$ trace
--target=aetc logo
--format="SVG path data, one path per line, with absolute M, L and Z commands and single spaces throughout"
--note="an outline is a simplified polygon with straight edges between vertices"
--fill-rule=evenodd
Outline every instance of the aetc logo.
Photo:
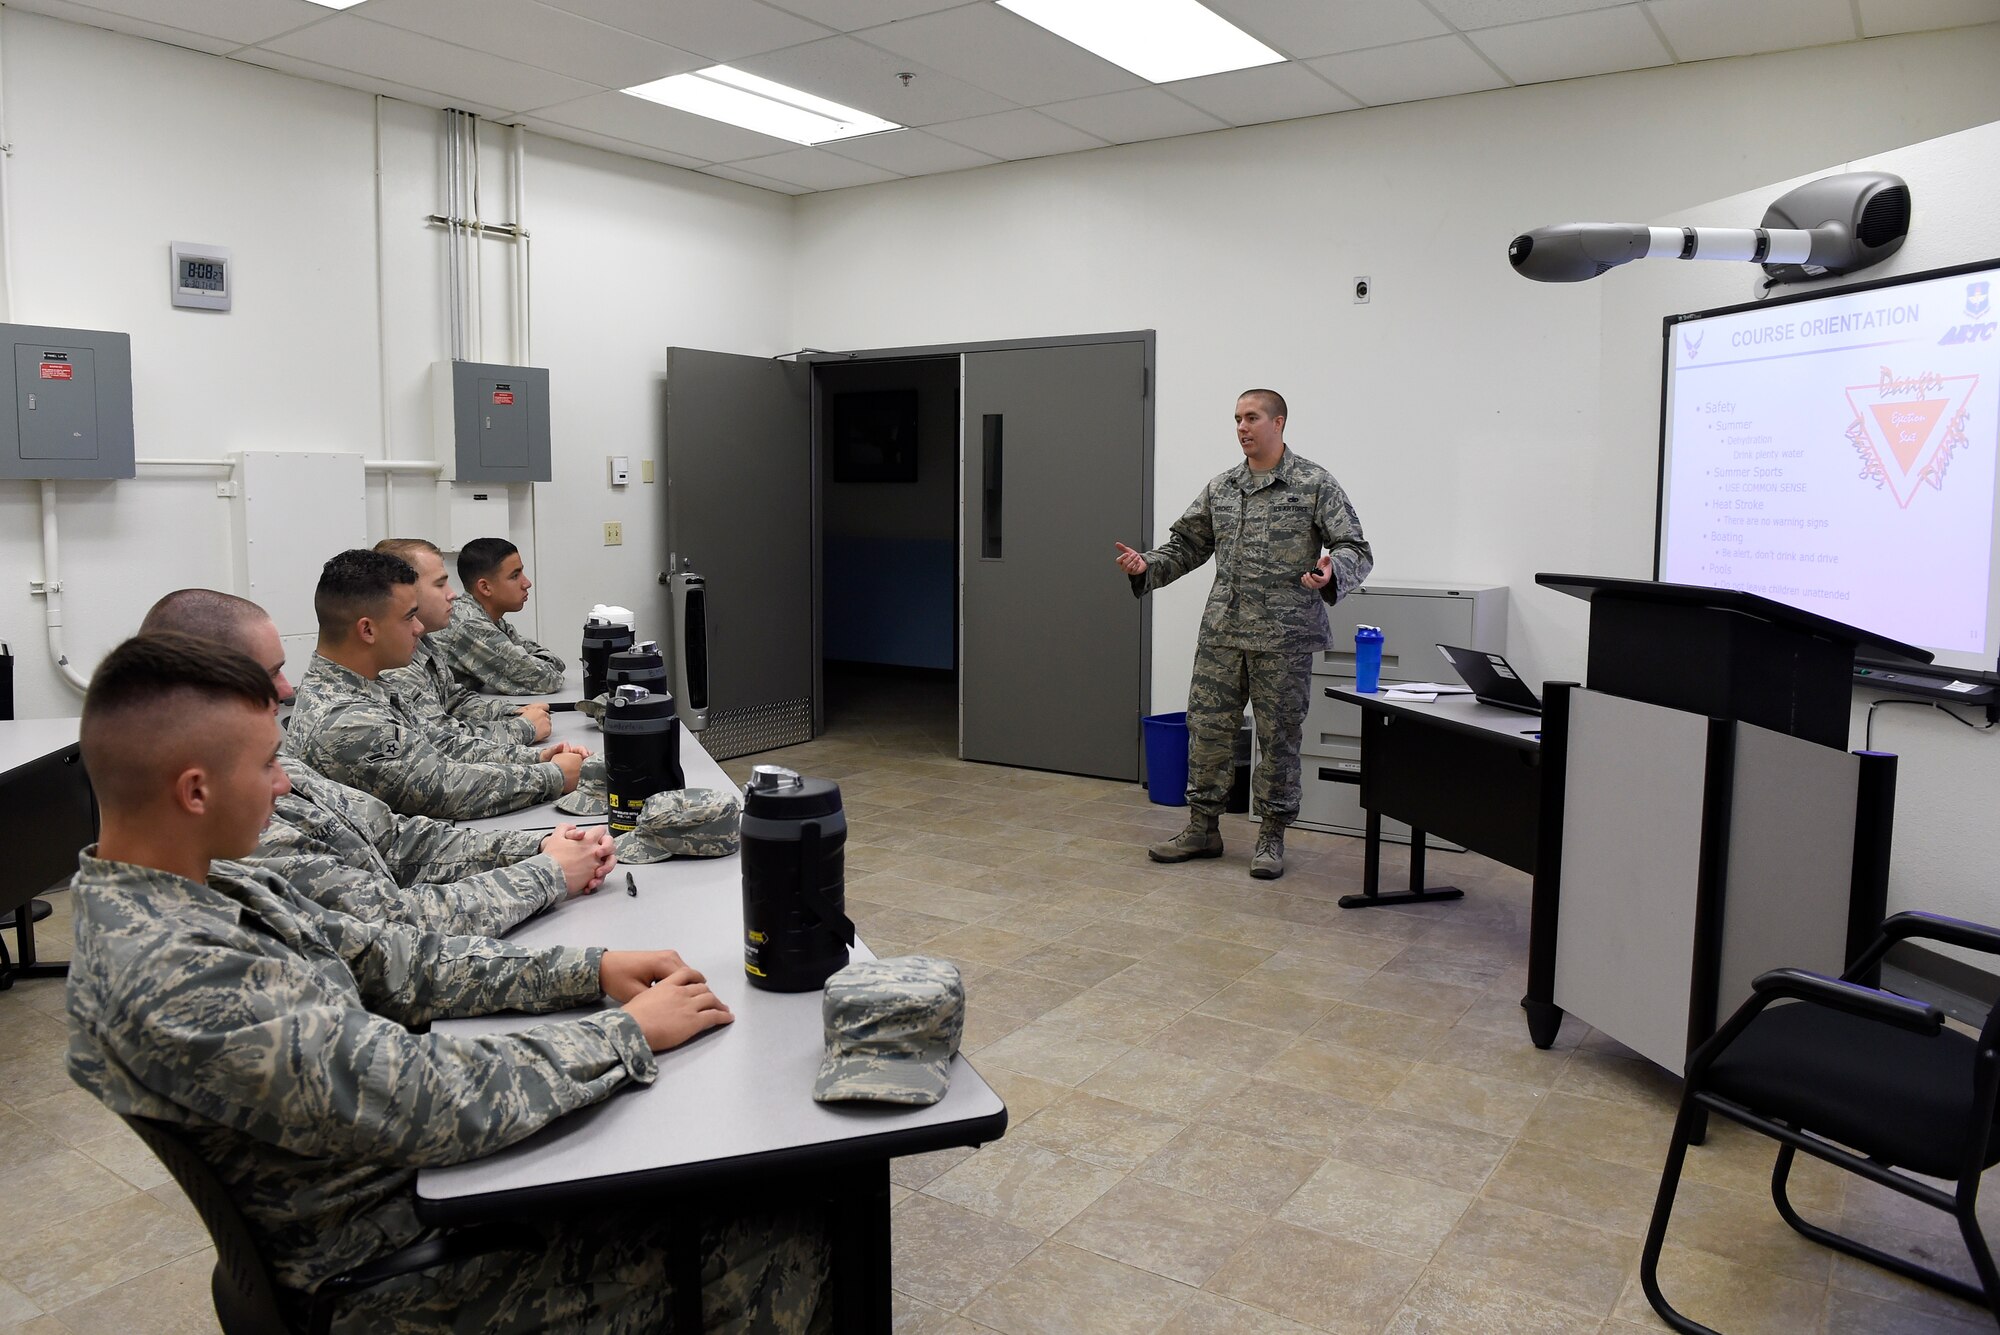
M 1978 375 L 1945 376 L 1932 369 L 1905 375 L 1883 366 L 1877 383 L 1845 387 L 1853 417 L 1845 435 L 1861 461 L 1860 480 L 1888 491 L 1900 508 L 1908 508 L 1922 484 L 1941 491 L 1953 454 L 1968 447 L 1968 402 L 1978 383 Z
M 1683 329 L 1682 338 L 1687 360 L 1692 360 L 1697 357 L 1705 335 L 1706 330 L 1691 331 Z
M 1987 321 L 1982 323 L 1958 324 L 1947 330 L 1939 340 L 1939 346 L 1990 341 L 1999 322 Z M 1990 310 L 1990 290 L 1988 281 L 1980 281 L 1967 284 L 1965 304 L 1965 312 L 1975 323 Z

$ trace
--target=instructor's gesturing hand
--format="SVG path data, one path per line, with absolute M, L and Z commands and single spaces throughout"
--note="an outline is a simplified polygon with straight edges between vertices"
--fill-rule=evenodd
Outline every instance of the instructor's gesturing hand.
M 1122 571 L 1131 576 L 1143 575 L 1148 568 L 1147 562 L 1142 554 L 1120 542 L 1114 544 L 1117 550 L 1116 562 Z
M 1329 553 L 1320 557 L 1314 570 L 1308 572 L 1301 577 L 1301 584 L 1310 589 L 1321 590 L 1332 581 L 1332 558 Z

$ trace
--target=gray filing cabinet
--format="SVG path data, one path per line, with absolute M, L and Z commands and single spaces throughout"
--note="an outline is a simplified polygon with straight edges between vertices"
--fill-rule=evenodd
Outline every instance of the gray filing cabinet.
M 1358 624 L 1378 625 L 1384 633 L 1382 681 L 1455 681 L 1455 674 L 1435 646 L 1440 643 L 1504 653 L 1509 595 L 1506 587 L 1407 581 L 1395 584 L 1368 583 L 1328 610 L 1335 648 L 1315 655 L 1311 700 L 1301 742 L 1302 766 L 1301 827 L 1357 835 L 1364 833 L 1365 815 L 1359 804 L 1361 709 L 1324 696 L 1326 686 L 1352 687 L 1354 677 L 1353 635 Z M 1383 837 L 1408 843 L 1408 826 L 1384 819 Z M 1456 847 L 1432 839 L 1433 847 Z

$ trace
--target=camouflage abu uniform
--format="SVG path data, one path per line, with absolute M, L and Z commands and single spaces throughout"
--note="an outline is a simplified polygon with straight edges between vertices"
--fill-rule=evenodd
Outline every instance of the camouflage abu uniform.
M 1195 815 L 1212 819 L 1224 810 L 1233 771 L 1234 742 L 1246 696 L 1252 707 L 1261 759 L 1253 780 L 1254 808 L 1265 821 L 1289 825 L 1296 817 L 1300 800 L 1300 737 L 1310 697 L 1311 656 L 1332 644 L 1325 608 L 1359 586 L 1372 568 L 1372 554 L 1353 506 L 1332 474 L 1287 448 L 1271 473 L 1255 475 L 1245 462 L 1209 481 L 1157 550 L 1145 552 L 1146 572 L 1130 578 L 1135 595 L 1169 584 L 1215 555 L 1217 574 L 1201 620 L 1188 703 L 1190 738 L 1188 804 Z M 1301 577 L 1314 568 L 1323 548 L 1332 554 L 1332 579 L 1322 591 L 1303 587 Z
M 472 597 L 455 598 L 448 627 L 430 635 L 436 650 L 458 680 L 468 688 L 491 695 L 527 695 L 552 693 L 563 688 L 566 663 L 541 645 L 519 634 L 504 617 L 492 618 Z
M 563 773 L 553 762 L 512 763 L 462 760 L 441 749 L 401 706 L 398 691 L 315 654 L 296 696 L 283 749 L 328 777 L 376 796 L 399 813 L 453 819 L 500 814 L 553 799 L 562 793 Z
M 92 848 L 81 857 L 75 892 L 75 945 L 68 988 L 70 1075 L 114 1111 L 175 1123 L 224 1182 L 285 1289 L 299 1291 L 425 1235 L 414 1209 L 415 1169 L 471 1160 L 523 1139 L 568 1112 L 600 1101 L 625 1082 L 652 1083 L 658 1070 L 638 1023 L 620 1008 L 471 1040 L 415 1030 L 438 1018 L 514 1010 L 544 1012 L 598 1002 L 600 949 L 531 949 L 476 936 L 448 937 L 317 909 L 268 870 L 217 861 L 205 885 L 162 871 L 97 859 Z M 666 1231 L 628 1216 L 581 1223 L 525 1226 L 522 1247 L 388 1282 L 340 1305 L 336 1330 L 647 1331 L 666 1329 L 671 1292 Z M 704 1307 L 722 1321 L 776 1314 L 762 1329 L 805 1330 L 824 1269 L 822 1235 L 769 1219 L 703 1230 Z
M 535 742 L 534 724 L 519 713 L 516 704 L 481 695 L 460 684 L 427 634 L 420 638 L 411 665 L 382 673 L 414 715 L 434 727 L 504 743 L 531 745 Z
M 325 907 L 368 921 L 393 921 L 444 934 L 498 935 L 565 898 L 568 886 L 556 861 L 539 851 L 544 834 L 533 831 L 477 831 L 421 816 L 398 816 L 381 800 L 320 775 L 295 757 L 282 755 L 280 762 L 291 780 L 291 792 L 276 799 L 273 818 L 247 862 L 278 874 L 298 893 Z

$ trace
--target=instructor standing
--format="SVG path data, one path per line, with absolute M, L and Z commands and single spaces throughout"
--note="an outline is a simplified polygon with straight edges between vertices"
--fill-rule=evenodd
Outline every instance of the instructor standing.
M 1253 781 L 1254 809 L 1262 822 L 1249 874 L 1271 880 L 1283 873 L 1284 832 L 1297 816 L 1300 799 L 1300 736 L 1310 697 L 1312 654 L 1332 646 L 1325 604 L 1336 602 L 1362 583 L 1372 568 L 1372 556 L 1353 506 L 1330 472 L 1288 450 L 1283 437 L 1288 412 L 1284 397 L 1269 389 L 1251 389 L 1238 398 L 1233 419 L 1244 462 L 1211 480 L 1173 527 L 1165 545 L 1143 554 L 1118 542 L 1117 565 L 1130 576 L 1135 597 L 1174 581 L 1215 555 L 1217 576 L 1203 613 L 1188 701 L 1190 825 L 1177 837 L 1148 849 L 1152 860 L 1169 863 L 1222 855 L 1220 824 L 1233 769 L 1234 740 L 1246 698 L 1252 707 L 1261 757 Z

